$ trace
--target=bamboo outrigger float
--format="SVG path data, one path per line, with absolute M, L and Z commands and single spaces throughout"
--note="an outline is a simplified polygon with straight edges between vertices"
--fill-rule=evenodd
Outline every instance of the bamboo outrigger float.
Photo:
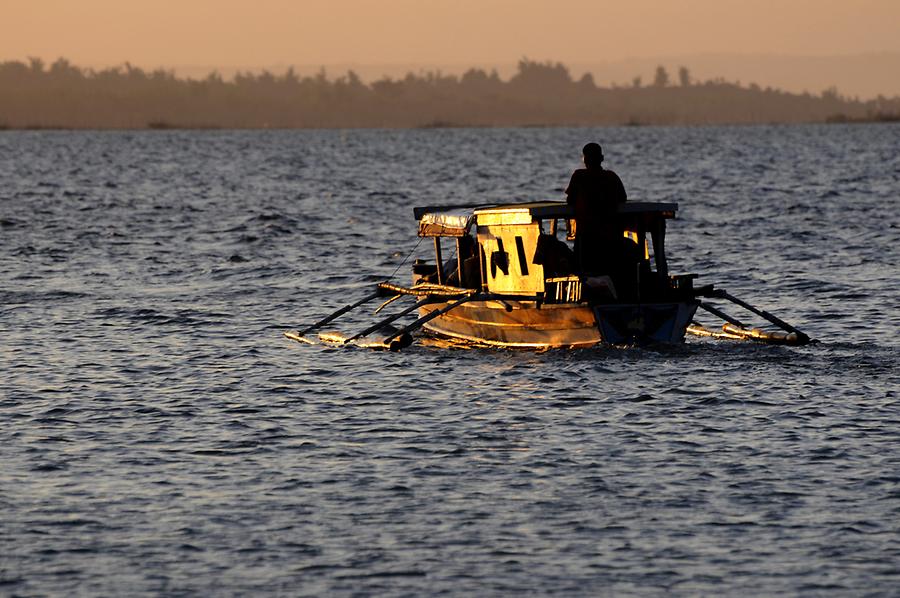
M 812 342 L 807 335 L 771 314 L 710 285 L 694 287 L 695 274 L 670 275 L 665 253 L 666 221 L 675 217 L 677 203 L 627 202 L 619 206 L 615 224 L 622 234 L 621 245 L 607 246 L 607 255 L 589 255 L 583 244 L 572 247 L 560 238 L 561 222 L 568 223 L 566 240 L 574 240 L 571 208 L 564 202 L 529 203 L 482 206 L 438 206 L 415 208 L 419 236 L 434 239 L 435 263 L 416 261 L 410 287 L 381 282 L 370 294 L 304 329 L 284 333 L 289 338 L 303 342 L 314 342 L 306 336 L 350 311 L 379 298 L 388 298 L 376 312 L 404 296 L 417 299 L 413 304 L 352 335 L 318 334 L 318 340 L 338 344 L 357 343 L 375 333 L 386 334 L 364 345 L 399 350 L 414 342 L 412 334 L 420 329 L 430 335 L 467 344 L 523 349 L 578 348 L 606 344 L 681 343 L 687 333 L 714 338 L 797 345 Z M 709 303 L 707 299 L 720 299 L 732 302 L 777 326 L 781 331 L 768 331 L 748 326 Z M 726 321 L 721 330 L 709 329 L 693 321 L 698 307 Z M 382 333 L 389 325 L 414 311 L 420 316 L 407 326 Z M 454 241 L 456 259 L 443 262 L 443 243 Z

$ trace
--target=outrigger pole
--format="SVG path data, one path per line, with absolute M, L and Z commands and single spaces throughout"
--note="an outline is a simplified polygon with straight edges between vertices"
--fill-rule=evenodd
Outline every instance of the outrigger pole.
M 700 307 L 728 322 L 723 327 L 724 334 L 701 329 L 693 332 L 705 336 L 721 336 L 729 338 L 738 338 L 753 339 L 768 342 L 804 345 L 815 341 L 806 334 L 767 311 L 759 309 L 721 289 L 714 289 L 710 288 L 698 293 L 699 296 L 719 298 L 727 300 L 759 316 L 782 329 L 786 333 L 765 331 L 757 328 L 748 328 L 741 321 L 710 305 L 701 302 Z
M 460 298 L 447 306 L 430 313 L 385 339 L 384 344 L 394 350 L 409 346 L 411 339 L 407 332 L 417 329 L 432 319 L 439 316 L 464 303 L 482 295 L 472 290 L 430 283 L 420 283 L 413 287 L 408 288 L 386 282 L 378 283 L 375 291 L 356 302 L 339 309 L 326 317 L 298 332 L 288 331 L 283 334 L 290 339 L 305 342 L 310 342 L 305 335 L 333 321 L 342 315 L 376 298 L 391 294 L 395 294 L 384 306 L 404 295 L 409 295 L 421 297 L 416 303 L 396 314 L 382 320 L 360 332 L 341 341 L 341 344 L 346 344 L 372 333 L 417 309 L 430 303 Z M 393 341 L 399 337 L 400 341 Z
M 357 339 L 368 335 L 391 323 L 409 313 L 435 300 L 427 297 L 400 312 L 382 320 L 360 332 L 344 340 L 342 344 L 345 344 Z
M 492 300 L 503 304 L 506 310 L 509 311 L 513 308 L 497 295 L 489 294 L 476 293 L 464 295 L 444 307 L 432 311 L 403 328 L 393 333 L 383 340 L 383 344 L 391 350 L 399 350 L 410 345 L 412 341 L 410 333 L 420 328 L 430 321 L 449 312 L 454 309 L 467 302 L 475 300 L 483 301 Z M 532 297 L 523 297 L 519 299 L 529 300 Z
M 389 342 L 396 338 L 401 338 L 401 344 L 396 348 L 402 348 L 410 343 L 403 343 L 404 336 L 421 327 L 431 320 L 445 314 L 453 309 L 466 302 L 482 298 L 479 294 L 467 295 L 462 297 L 442 308 L 434 310 L 405 327 L 385 338 L 383 342 L 394 350 L 393 343 Z
M 396 294 L 388 303 L 406 294 L 421 297 L 416 303 L 348 338 L 342 340 L 341 344 L 345 344 L 370 334 L 414 311 L 430 303 L 452 300 L 448 305 L 432 311 L 386 337 L 381 343 L 392 350 L 399 350 L 412 343 L 410 333 L 420 328 L 430 321 L 449 312 L 467 302 L 475 300 L 497 300 L 510 308 L 502 299 L 516 299 L 512 296 L 498 296 L 461 288 L 429 283 L 419 284 L 410 288 L 384 282 L 378 284 L 375 291 L 356 302 L 342 308 L 299 332 L 285 332 L 289 339 L 310 342 L 303 336 L 331 322 L 340 316 L 380 296 Z M 710 286 L 696 291 L 696 297 L 711 297 L 727 300 L 761 317 L 780 328 L 786 332 L 774 332 L 748 327 L 738 319 L 711 305 L 701 302 L 699 307 L 723 319 L 726 323 L 722 328 L 722 332 L 715 332 L 695 323 L 689 328 L 689 332 L 702 336 L 737 339 L 751 339 L 770 343 L 800 345 L 816 342 L 800 330 L 768 312 L 755 307 L 723 290 Z
M 801 331 L 766 311 L 758 309 L 723 290 L 717 290 L 714 295 L 730 301 L 756 314 L 786 331 L 795 334 L 805 342 L 809 342 L 810 337 Z
M 382 295 L 382 291 L 379 287 L 379 289 L 355 303 L 347 305 L 312 325 L 298 332 L 297 335 L 301 337 L 329 323 L 345 313 L 346 313 Z
M 701 302 L 699 307 L 719 317 L 723 320 L 729 323 L 743 328 L 746 327 L 741 321 L 718 309 L 711 305 Z

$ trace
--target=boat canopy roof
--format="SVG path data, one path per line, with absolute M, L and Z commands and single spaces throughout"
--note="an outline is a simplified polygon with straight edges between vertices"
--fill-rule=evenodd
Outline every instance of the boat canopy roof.
M 509 215 L 520 215 L 524 217 L 523 220 L 531 221 L 555 218 L 573 218 L 574 212 L 570 206 L 566 202 L 554 201 L 546 201 L 544 202 L 534 202 L 515 204 L 505 204 L 479 208 L 474 211 L 475 216 L 500 214 Z
M 421 237 L 462 237 L 468 234 L 474 217 L 471 211 L 467 212 L 457 211 L 440 211 L 438 212 L 429 212 L 423 213 L 419 219 L 419 228 L 418 235 Z
M 473 213 L 476 217 L 483 214 L 528 214 L 535 220 L 555 218 L 570 218 L 574 216 L 573 210 L 566 202 L 558 201 L 546 201 L 515 204 L 503 204 L 476 208 Z M 641 214 L 656 215 L 663 218 L 673 218 L 678 207 L 677 203 L 629 201 L 618 206 L 618 214 Z
M 574 218 L 574 211 L 566 202 L 560 201 L 537 202 L 506 204 L 476 204 L 452 206 L 431 206 L 414 208 L 414 214 L 419 222 L 419 237 L 460 237 L 468 234 L 473 220 L 477 221 L 479 225 L 506 224 L 528 224 L 541 220 Z M 625 222 L 634 225 L 642 224 L 646 226 L 651 223 L 674 218 L 678 207 L 677 203 L 629 201 L 618 206 L 618 212 Z

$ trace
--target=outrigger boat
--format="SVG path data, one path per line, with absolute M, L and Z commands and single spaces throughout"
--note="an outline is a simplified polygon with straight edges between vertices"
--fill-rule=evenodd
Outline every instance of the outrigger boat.
M 410 287 L 382 281 L 370 294 L 302 330 L 285 332 L 286 337 L 303 342 L 314 342 L 307 336 L 348 312 L 378 298 L 388 298 L 377 312 L 402 297 L 416 298 L 415 303 L 353 335 L 318 334 L 318 340 L 339 344 L 357 342 L 383 330 L 413 311 L 419 314 L 415 321 L 366 344 L 398 350 L 412 344 L 414 332 L 421 329 L 429 336 L 471 345 L 532 349 L 571 348 L 652 343 L 682 343 L 687 333 L 707 337 L 799 345 L 812 341 L 807 335 L 778 318 L 710 285 L 695 287 L 696 274 L 670 275 L 665 254 L 666 223 L 676 215 L 676 203 L 627 202 L 618 206 L 615 231 L 621 231 L 621 245 L 605 245 L 609 255 L 587 255 L 583 244 L 575 243 L 575 251 L 567 241 L 575 240 L 573 212 L 564 201 L 472 206 L 434 206 L 414 208 L 419 237 L 434 239 L 435 262 L 415 261 Z M 752 328 L 707 302 L 713 298 L 731 301 L 781 328 L 781 332 Z M 726 321 L 721 330 L 709 329 L 693 321 L 698 307 Z M 455 242 L 456 258 L 443 262 L 443 244 Z M 566 241 L 559 238 L 564 227 Z

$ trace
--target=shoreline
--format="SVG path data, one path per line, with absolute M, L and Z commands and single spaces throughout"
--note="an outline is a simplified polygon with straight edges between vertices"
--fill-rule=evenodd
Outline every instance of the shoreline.
M 410 126 L 250 126 L 245 127 L 222 125 L 170 125 L 160 126 L 155 122 L 142 127 L 118 126 L 91 126 L 45 125 L 11 126 L 0 124 L 0 134 L 7 132 L 176 132 L 195 131 L 205 132 L 220 131 L 318 131 L 337 130 L 392 131 L 415 130 L 482 129 L 625 128 L 697 128 L 720 127 L 754 127 L 868 125 L 888 125 L 900 123 L 900 115 L 892 115 L 885 118 L 862 118 L 830 117 L 826 120 L 804 121 L 742 122 L 696 123 L 640 123 L 628 122 L 624 123 L 534 124 L 465 124 L 447 123 Z

